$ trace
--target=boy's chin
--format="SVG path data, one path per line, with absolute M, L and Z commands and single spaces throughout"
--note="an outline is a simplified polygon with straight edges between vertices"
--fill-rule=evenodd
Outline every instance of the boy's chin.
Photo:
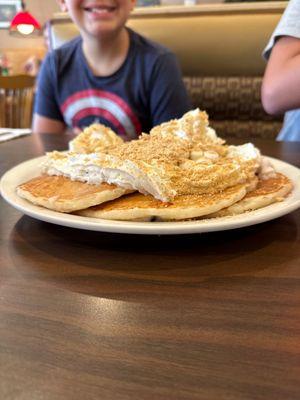
M 89 37 L 99 38 L 99 39 L 107 37 L 112 37 L 117 36 L 115 35 L 123 29 L 119 29 L 113 24 L 103 24 L 103 25 L 96 27 L 90 27 L 84 31 L 88 34 Z

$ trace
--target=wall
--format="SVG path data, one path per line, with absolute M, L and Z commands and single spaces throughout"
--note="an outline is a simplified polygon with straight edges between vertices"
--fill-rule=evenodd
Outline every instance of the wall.
M 12 49 L 25 49 L 43 48 L 44 46 L 43 37 L 33 37 L 23 38 L 16 37 L 9 35 L 8 30 L 4 29 L 0 29 L 0 51 L 7 48 Z M 54 12 L 58 12 L 59 8 L 55 0 L 27 0 L 26 5 L 28 10 L 42 25 L 51 17 Z
M 10 68 L 10 74 L 15 74 L 24 73 L 24 63 L 30 58 L 34 56 L 39 59 L 43 59 L 46 49 L 43 36 L 33 37 L 24 37 L 10 36 L 8 29 L 0 29 L 0 54 L 6 54 Z M 55 0 L 27 0 L 26 2 L 27 10 L 43 25 L 54 13 L 59 11 L 59 8 Z

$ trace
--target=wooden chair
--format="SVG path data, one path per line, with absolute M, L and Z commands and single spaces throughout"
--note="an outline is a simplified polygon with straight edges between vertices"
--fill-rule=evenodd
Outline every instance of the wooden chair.
M 12 76 L 0 76 L 0 127 L 21 128 L 30 128 L 31 126 L 33 109 L 35 77 L 27 75 L 16 75 Z

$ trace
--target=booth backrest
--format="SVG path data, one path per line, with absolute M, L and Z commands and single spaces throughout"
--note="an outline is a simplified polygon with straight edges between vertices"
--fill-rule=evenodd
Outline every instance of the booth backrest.
M 208 112 L 212 125 L 216 128 L 220 136 L 243 136 L 249 134 L 262 137 L 275 137 L 281 127 L 281 119 L 268 116 L 262 109 L 260 97 L 261 82 L 265 67 L 265 62 L 262 57 L 262 52 L 271 34 L 279 20 L 288 2 L 259 2 L 257 3 L 235 3 L 204 5 L 146 8 L 135 10 L 128 22 L 128 26 L 145 36 L 170 48 L 177 56 L 181 65 L 185 83 L 194 105 Z M 51 47 L 56 48 L 78 34 L 77 28 L 65 14 L 58 14 L 49 23 Z

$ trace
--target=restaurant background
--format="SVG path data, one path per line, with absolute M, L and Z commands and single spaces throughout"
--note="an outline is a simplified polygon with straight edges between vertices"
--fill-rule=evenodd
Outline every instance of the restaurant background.
M 233 136 L 243 137 L 245 133 L 260 137 L 275 138 L 282 125 L 282 116 L 273 117 L 266 114 L 261 105 L 260 94 L 261 81 L 265 66 L 261 53 L 288 2 L 244 2 L 233 4 L 211 4 L 207 1 L 195 6 L 175 5 L 173 0 L 160 0 L 164 2 L 163 6 L 137 8 L 128 22 L 128 26 L 147 37 L 168 47 L 176 54 L 181 64 L 184 80 L 194 108 L 200 107 L 208 112 L 212 125 L 222 137 Z M 43 37 L 14 37 L 9 35 L 8 29 L 0 32 L 7 36 L 3 42 L 10 46 L 0 50 L 7 58 L 11 75 L 24 73 L 26 61 L 35 57 L 35 62 L 30 64 L 39 65 L 46 51 L 45 41 Z M 54 48 L 78 34 L 65 14 L 60 13 L 56 1 L 52 0 L 46 13 L 39 2 L 26 2 L 27 8 L 39 21 L 41 25 L 51 18 L 49 33 Z M 191 38 L 189 33 L 191 28 L 194 34 Z M 178 33 L 178 25 L 183 29 Z M 166 1 L 173 5 L 166 6 Z
M 0 29 L 0 51 L 3 51 L 8 48 L 21 49 L 30 49 L 33 51 L 38 48 L 39 49 L 44 47 L 43 39 L 41 36 L 37 37 L 29 37 L 25 38 L 15 37 L 10 35 L 8 29 Z M 59 7 L 57 4 L 56 0 L 27 0 L 26 3 L 27 8 L 42 25 L 55 13 L 60 11 Z M 217 0 L 137 0 L 137 6 L 144 6 L 158 4 L 162 6 L 192 4 L 203 4 L 222 3 L 225 1 Z M 227 0 L 224 2 L 234 2 L 231 0 Z
M 10 35 L 8 28 L 0 28 L 0 58 L 3 58 L 8 61 L 10 74 L 14 74 L 23 73 L 22 68 L 27 59 L 31 57 L 43 58 L 46 51 L 45 42 L 43 36 L 18 37 Z M 26 0 L 26 7 L 42 26 L 56 13 L 60 11 L 59 7 L 56 0 Z M 183 4 L 183 0 L 163 0 L 159 1 L 161 5 Z M 140 4 L 136 5 L 152 5 L 151 0 L 141 0 Z M 8 2 L 0 0 L 0 5 Z M 212 0 L 209 2 L 216 2 L 216 0 Z

